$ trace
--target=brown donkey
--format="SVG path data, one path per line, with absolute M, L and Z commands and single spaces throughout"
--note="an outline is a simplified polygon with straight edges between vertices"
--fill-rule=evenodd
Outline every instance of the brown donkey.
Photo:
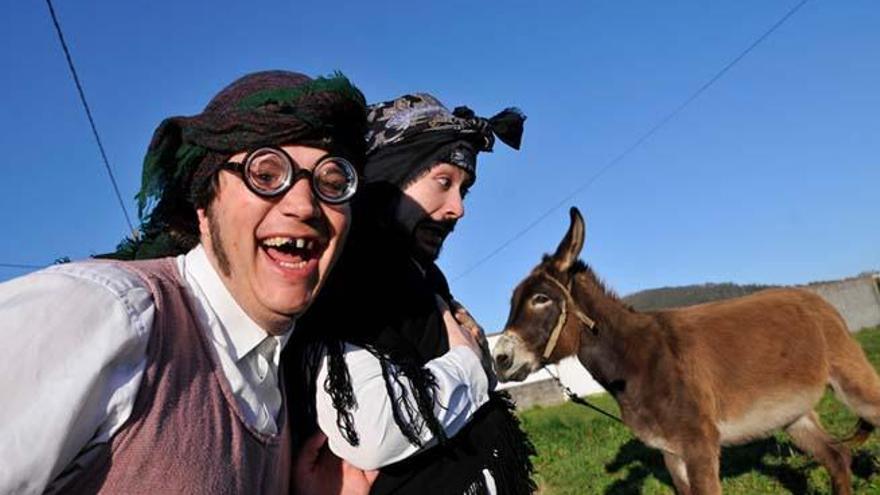
M 814 408 L 829 385 L 839 399 L 859 416 L 859 438 L 880 424 L 880 380 L 834 308 L 812 292 L 793 289 L 768 290 L 741 298 L 664 311 L 639 313 L 617 299 L 578 258 L 584 242 L 584 222 L 576 208 L 571 208 L 571 226 L 554 254 L 545 258 L 514 291 L 509 319 L 493 353 L 499 378 L 503 381 L 519 381 L 546 363 L 553 363 L 575 354 L 590 373 L 618 401 L 623 420 L 644 443 L 660 450 L 679 494 L 721 494 L 719 475 L 720 445 L 743 443 L 770 435 L 774 430 L 784 428 L 798 447 L 814 456 L 830 473 L 836 494 L 851 494 L 850 449 L 824 432 Z

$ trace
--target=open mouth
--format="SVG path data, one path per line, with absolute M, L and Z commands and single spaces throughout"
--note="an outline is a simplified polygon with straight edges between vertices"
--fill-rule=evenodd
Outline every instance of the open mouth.
M 504 383 L 513 382 L 523 382 L 533 372 L 532 368 L 526 363 L 518 363 L 512 368 L 495 371 L 500 382 Z
M 292 237 L 276 236 L 264 239 L 260 242 L 260 246 L 269 258 L 282 268 L 290 270 L 297 270 L 305 268 L 310 261 L 317 260 L 325 247 L 325 243 L 318 239 L 305 237 Z
M 525 380 L 531 373 L 530 368 L 524 364 L 513 370 L 507 373 L 504 380 L 506 382 L 521 382 Z

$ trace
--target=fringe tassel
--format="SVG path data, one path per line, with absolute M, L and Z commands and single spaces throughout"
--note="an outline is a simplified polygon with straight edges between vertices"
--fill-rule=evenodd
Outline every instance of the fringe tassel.
M 519 418 L 514 414 L 515 406 L 508 393 L 499 391 L 494 392 L 490 400 L 504 417 L 502 421 L 497 422 L 501 428 L 495 438 L 497 439 L 488 468 L 494 477 L 498 493 L 506 495 L 527 495 L 533 493 L 538 489 L 532 477 L 534 470 L 531 458 L 537 454 L 534 446 L 521 428 Z

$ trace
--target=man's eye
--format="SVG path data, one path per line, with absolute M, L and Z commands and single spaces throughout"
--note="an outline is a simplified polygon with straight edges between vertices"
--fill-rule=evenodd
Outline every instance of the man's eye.
M 452 181 L 447 177 L 440 177 L 436 178 L 436 180 L 441 186 L 444 190 L 446 190 L 450 188 L 452 184 Z

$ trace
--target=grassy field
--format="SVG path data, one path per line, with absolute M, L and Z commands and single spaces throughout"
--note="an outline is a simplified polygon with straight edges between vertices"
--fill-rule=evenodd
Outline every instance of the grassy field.
M 672 494 L 674 490 L 659 452 L 645 446 L 629 433 L 628 429 L 581 406 L 568 403 L 559 406 L 529 409 L 522 414 L 522 422 L 539 452 L 535 462 L 540 493 L 544 495 L 579 494 Z M 781 432 L 774 437 L 743 446 L 727 448 L 722 451 L 721 471 L 724 494 L 830 494 L 830 481 L 825 470 L 810 458 L 802 455 Z M 854 493 L 880 495 L 880 429 L 868 441 L 853 452 Z M 829 392 L 824 398 L 819 409 L 823 424 L 835 436 L 842 437 L 851 432 L 856 420 L 850 412 L 834 400 Z M 875 368 L 880 369 L 880 326 L 857 333 L 857 337 Z M 615 402 L 608 395 L 595 395 L 592 402 L 617 413 Z

